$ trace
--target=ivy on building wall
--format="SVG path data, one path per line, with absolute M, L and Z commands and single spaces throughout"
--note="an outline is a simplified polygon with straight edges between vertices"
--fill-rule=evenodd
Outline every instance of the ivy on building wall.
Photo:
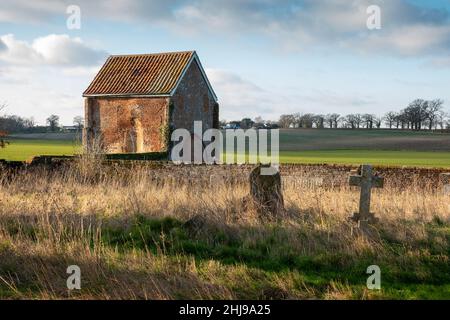
M 168 108 L 168 113 L 167 120 L 160 128 L 161 141 L 163 142 L 166 152 L 170 152 L 171 142 L 171 135 L 173 131 L 173 127 L 172 120 L 174 108 L 174 104 L 172 100 L 170 100 Z

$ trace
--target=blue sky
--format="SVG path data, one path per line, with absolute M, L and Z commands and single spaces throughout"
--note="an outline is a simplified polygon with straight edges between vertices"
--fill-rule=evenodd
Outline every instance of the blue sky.
M 7 113 L 30 117 L 42 124 L 51 113 L 58 114 L 64 124 L 71 124 L 73 116 L 83 115 L 83 100 L 81 95 L 108 54 L 145 53 L 196 49 L 219 98 L 222 119 L 231 120 L 258 116 L 274 120 L 284 113 L 306 112 L 323 113 L 335 112 L 343 114 L 358 112 L 382 114 L 390 110 L 399 110 L 416 98 L 441 98 L 450 112 L 450 0 L 419 1 L 415 0 L 337 0 L 333 1 L 302 0 L 294 1 L 254 0 L 228 1 L 200 0 L 144 1 L 122 0 L 77 1 L 51 0 L 30 1 L 22 0 L 3 0 L 0 6 L 0 100 L 8 103 Z M 69 30 L 66 26 L 66 7 L 73 3 L 81 8 L 81 30 Z M 381 8 L 381 30 L 367 30 L 366 23 L 368 16 L 366 8 L 374 4 Z

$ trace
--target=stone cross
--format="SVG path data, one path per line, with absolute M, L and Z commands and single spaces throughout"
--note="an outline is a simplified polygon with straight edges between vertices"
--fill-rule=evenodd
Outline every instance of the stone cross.
M 446 194 L 450 195 L 450 173 L 441 173 L 440 175 L 440 179 L 442 183 L 443 187 L 443 191 L 445 195 Z
M 349 177 L 349 182 L 350 186 L 359 186 L 361 189 L 360 195 L 359 212 L 355 213 L 351 219 L 359 223 L 361 227 L 365 226 L 369 223 L 377 222 L 375 216 L 370 211 L 371 188 L 382 188 L 384 184 L 384 178 L 376 175 L 372 175 L 372 165 L 362 165 L 360 168 L 360 175 L 353 175 Z

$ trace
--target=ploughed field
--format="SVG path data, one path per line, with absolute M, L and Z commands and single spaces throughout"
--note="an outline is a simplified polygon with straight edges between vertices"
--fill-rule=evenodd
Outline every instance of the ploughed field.
M 289 129 L 280 131 L 280 163 L 328 164 L 344 164 L 351 165 L 365 163 L 370 163 L 376 165 L 422 167 L 435 167 L 446 168 L 450 167 L 450 134 L 426 132 L 417 132 L 394 130 L 346 130 Z M 72 155 L 80 152 L 80 139 L 72 134 L 43 134 L 24 135 L 13 135 L 10 140 L 11 144 L 4 149 L 0 149 L 0 159 L 20 161 L 25 161 L 39 155 Z
M 249 193 L 247 179 L 251 166 L 177 166 L 165 164 L 128 162 L 105 165 L 98 159 L 85 158 L 59 167 L 39 166 L 0 171 L 0 298 L 171 299 L 309 299 L 450 298 L 450 218 L 449 195 L 443 192 L 437 177 L 442 170 L 421 169 L 378 168 L 386 182 L 384 188 L 373 190 L 372 210 L 380 220 L 373 228 L 373 236 L 367 239 L 359 235 L 348 218 L 358 209 L 358 189 L 346 183 L 351 167 L 286 165 L 281 167 L 286 214 L 277 221 L 261 221 L 252 210 L 245 210 L 241 200 Z M 80 266 L 82 278 L 81 290 L 68 293 L 66 285 L 67 267 L 74 264 Z M 366 269 L 371 265 L 378 265 L 381 270 L 381 290 L 368 290 Z

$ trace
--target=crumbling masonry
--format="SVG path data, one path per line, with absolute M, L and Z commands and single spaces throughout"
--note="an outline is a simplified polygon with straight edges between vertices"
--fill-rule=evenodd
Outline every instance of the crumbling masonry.
M 83 136 L 83 144 L 87 150 L 98 149 L 106 153 L 128 153 L 161 152 L 167 150 L 168 136 L 173 129 L 184 128 L 192 132 L 194 121 L 202 121 L 204 130 L 211 128 L 218 128 L 219 122 L 219 108 L 216 96 L 208 80 L 197 55 L 195 51 L 170 53 L 139 55 L 111 56 L 106 62 L 83 95 L 85 99 L 85 128 Z

